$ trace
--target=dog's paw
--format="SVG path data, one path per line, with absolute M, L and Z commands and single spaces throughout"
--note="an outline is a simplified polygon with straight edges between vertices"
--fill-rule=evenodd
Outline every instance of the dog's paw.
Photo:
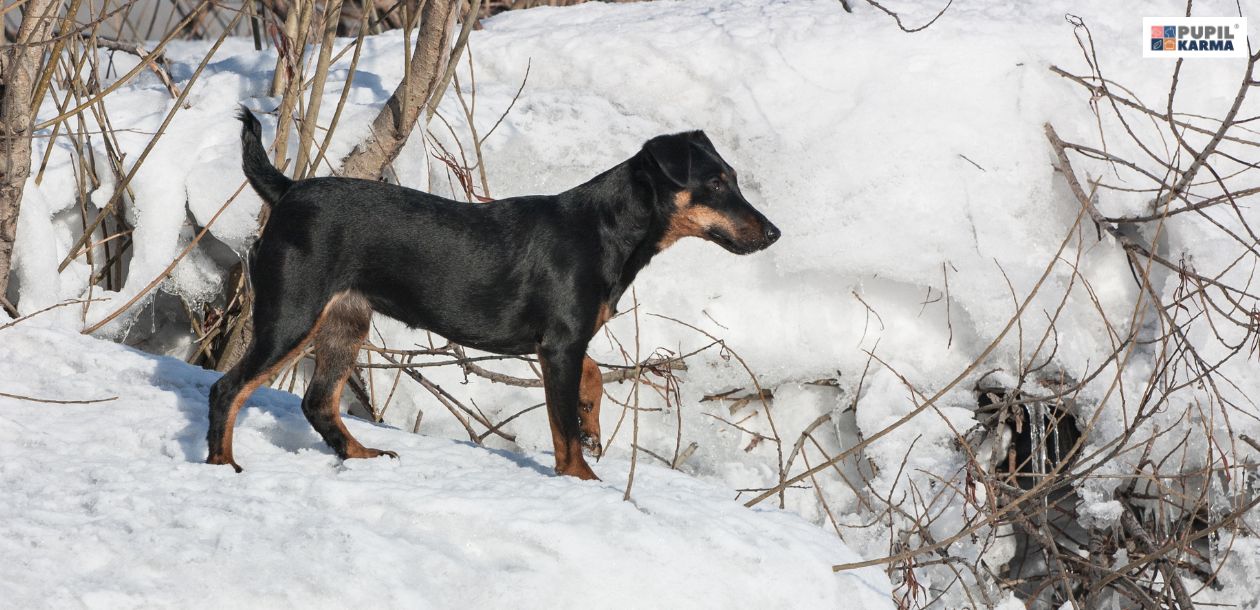
M 599 459 L 602 455 L 602 449 L 601 440 L 598 435 L 594 435 L 583 433 L 580 440 L 585 455 Z
M 392 459 L 398 459 L 399 457 L 395 451 L 377 449 L 373 448 L 361 447 L 353 450 L 348 450 L 344 459 L 367 459 L 386 456 Z
M 562 468 L 557 468 L 556 473 L 561 476 L 568 476 L 577 478 L 581 480 L 586 480 L 601 481 L 598 477 L 583 460 L 574 464 L 568 465 Z
M 236 463 L 233 459 L 220 456 L 210 456 L 205 463 L 212 465 L 230 465 L 238 474 L 243 472 L 243 468 Z

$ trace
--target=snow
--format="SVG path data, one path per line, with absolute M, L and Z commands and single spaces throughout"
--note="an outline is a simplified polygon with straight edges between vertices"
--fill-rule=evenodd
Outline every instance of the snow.
M 677 407 L 646 391 L 640 444 L 664 456 L 694 441 L 700 449 L 674 473 L 640 461 L 641 509 L 672 486 L 726 502 L 736 489 L 764 488 L 779 481 L 776 446 L 715 418 L 739 420 L 742 428 L 770 438 L 770 413 L 787 449 L 821 415 L 832 419 L 815 440 L 832 454 L 876 433 L 943 387 L 988 347 L 1051 261 L 1080 209 L 1053 168 L 1042 125 L 1050 121 L 1065 139 L 1098 144 L 1100 135 L 1117 155 L 1139 158 L 1114 120 L 1097 121 L 1087 91 L 1050 72 L 1050 65 L 1083 75 L 1089 71 L 1065 13 L 1079 15 L 1090 27 L 1103 73 L 1158 109 L 1166 95 L 1174 63 L 1143 58 L 1136 34 L 1143 16 L 1184 14 L 1184 2 L 956 2 L 932 28 L 907 36 L 887 17 L 864 5 L 846 15 L 835 1 L 669 0 L 518 11 L 489 20 L 469 39 L 477 81 L 477 128 L 484 136 L 530 73 L 520 99 L 483 146 L 492 196 L 561 192 L 628 157 L 651 135 L 702 127 L 739 174 L 743 191 L 785 234 L 770 250 L 738 259 L 710 244 L 685 240 L 654 260 L 619 306 L 628 311 L 637 297 L 644 315 L 616 317 L 592 343 L 591 354 L 601 362 L 622 363 L 620 348 L 638 335 L 644 351 L 688 352 L 711 341 L 688 324 L 722 338 L 729 350 L 710 349 L 689 359 Z M 1113 349 L 1106 321 L 1124 334 L 1138 293 L 1123 253 L 1111 237 L 1088 228 L 1061 255 L 1079 267 L 1055 266 L 1022 321 L 978 369 L 910 422 L 865 449 L 870 468 L 844 464 L 846 477 L 869 481 L 876 496 L 959 479 L 966 459 L 954 441 L 976 425 L 974 388 L 980 377 L 1011 387 L 1067 288 L 1050 375 L 1080 380 Z M 81 330 L 120 306 L 151 281 L 206 223 L 242 184 L 234 107 L 242 101 L 261 115 L 268 144 L 274 137 L 276 99 L 265 97 L 276 56 L 242 38 L 224 43 L 134 180 L 136 240 L 125 283 L 117 293 L 94 289 L 90 306 L 56 309 L 42 318 L 62 329 Z M 327 506 L 330 484 L 288 489 L 266 478 L 272 467 L 357 485 L 419 465 L 410 446 L 449 462 L 438 473 L 493 459 L 496 471 L 514 460 L 442 439 L 466 438 L 461 428 L 425 391 L 403 379 L 385 421 L 407 431 L 423 415 L 420 437 L 388 432 L 389 447 L 406 451 L 402 464 L 351 464 L 340 472 L 294 411 L 269 407 L 292 401 L 270 392 L 245 416 L 237 452 L 248 472 L 215 489 L 247 499 L 282 489 L 302 505 Z M 70 145 L 58 139 L 43 181 L 28 183 L 19 228 L 15 290 L 22 313 L 88 294 L 89 267 L 81 256 L 59 274 L 55 269 L 81 230 Z M 207 238 L 160 288 L 196 304 L 212 297 L 252 233 L 260 201 L 248 187 L 226 208 Z M 869 528 L 858 496 L 830 472 L 813 488 L 788 490 L 785 506 L 824 528 L 800 535 L 841 554 L 822 496 L 850 547 L 867 559 L 890 554 L 890 522 Z M 338 160 L 358 141 L 402 74 L 400 35 L 369 37 L 328 158 Z M 1171 218 L 1161 237 L 1169 260 L 1188 260 L 1204 275 L 1243 285 L 1249 272 L 1212 223 L 1237 229 L 1238 219 L 1215 210 Z M 137 158 L 173 103 L 161 82 L 146 72 L 104 100 L 129 164 Z M 1233 100 L 1240 64 L 1232 60 L 1191 61 L 1180 75 L 1178 111 L 1219 117 Z M 138 467 L 185 473 L 199 433 L 166 428 L 160 444 L 172 462 L 149 463 L 136 436 L 155 425 L 195 428 L 208 374 L 202 374 L 173 423 L 136 417 L 127 432 Z M 540 391 L 497 385 L 448 367 L 425 373 L 497 422 L 542 399 Z M 571 486 L 518 466 L 530 495 L 596 494 L 585 501 L 612 503 L 631 448 L 625 428 L 595 469 L 611 486 Z M 1110 368 L 1076 397 L 1084 420 L 1102 411 L 1090 446 L 1102 446 L 1123 429 L 1141 392 L 1109 393 Z M 157 327 L 154 301 L 147 298 L 96 334 L 183 358 L 190 345 Z M 1230 417 L 1233 433 L 1260 437 L 1254 364 L 1237 357 L 1218 370 L 1239 385 L 1219 388 L 1243 413 Z M 1080 489 L 1083 516 L 1102 526 L 1114 521 L 1113 487 L 1136 467 L 1139 451 L 1100 466 L 1098 483 Z M 449 179 L 420 138 L 413 138 L 393 167 L 401 184 L 450 195 Z M 544 413 L 536 409 L 507 425 L 517 442 L 486 441 L 495 450 L 536 456 L 551 443 Z M 1177 434 L 1157 438 L 1152 455 L 1180 452 L 1168 462 L 1201 468 L 1209 447 L 1197 428 L 1182 446 Z M 700 401 L 705 395 L 753 386 L 733 350 L 775 396 L 769 411 L 754 401 L 734 413 L 732 401 Z M 1008 559 L 1015 550 L 989 530 L 950 548 L 957 555 Z M 400 349 L 443 342 L 378 317 L 372 337 Z M 175 42 L 166 51 L 182 88 L 206 50 L 204 42 Z M 966 504 L 954 497 L 933 512 L 933 535 L 944 539 L 964 523 Z M 1098 201 L 1104 215 L 1142 212 L 1149 194 L 1108 191 Z M 347 77 L 348 54 L 330 76 L 320 122 L 327 125 Z M 1188 332 L 1210 362 L 1220 358 L 1213 332 L 1239 337 L 1199 321 Z M 1158 356 L 1138 349 L 1121 381 L 1139 389 Z M 468 150 L 467 125 L 454 94 L 445 95 L 440 112 Z M 626 519 L 669 540 L 668 530 L 622 505 L 597 519 Z M 128 394 L 116 406 L 40 407 L 40 413 L 75 413 L 80 434 L 90 413 L 130 405 Z M 299 522 L 280 521 L 271 545 L 305 545 Z M 919 572 L 924 587 L 948 588 L 957 576 L 945 565 Z M 1215 600 L 1246 605 L 1260 600 L 1240 578 Z M 908 24 L 925 23 L 940 7 L 927 3 L 899 8 Z M 1175 408 L 1146 422 L 1148 431 L 1185 425 Z M 1115 168 L 1074 157 L 1077 173 L 1098 177 Z M 1235 3 L 1195 2 L 1196 14 L 1231 14 Z M 1188 386 L 1171 399 L 1176 404 L 1204 402 L 1203 388 Z M 111 172 L 100 167 L 104 184 L 91 201 L 102 206 L 113 192 Z M 683 540 L 714 537 L 708 525 L 688 521 Z M 0 391 L 19 391 L 31 375 L 4 375 Z M 1177 279 L 1157 271 L 1156 291 L 1172 295 Z M 605 436 L 622 411 L 605 398 Z M 1255 451 L 1238 443 L 1230 462 L 1255 461 Z M 494 370 L 530 377 L 522 363 L 494 364 Z M 266 552 L 243 537 L 236 547 L 242 557 Z M 751 557 L 729 552 L 754 574 L 764 572 Z M 686 569 L 737 574 L 700 560 Z M 394 384 L 392 371 L 373 373 L 377 388 Z M 433 137 L 453 148 L 452 136 L 434 122 Z M 1155 127 L 1138 120 L 1129 126 L 1152 140 Z M 1254 93 L 1239 116 L 1260 115 Z M 496 491 L 520 492 L 510 481 L 493 478 Z M 312 551 L 351 560 L 346 547 Z M 238 579 L 265 579 L 265 570 L 244 569 Z M 422 504 L 394 485 L 388 497 Z M 95 451 L 88 438 L 63 450 Z M 358 424 L 369 440 L 388 431 Z M 568 534 L 547 529 L 542 540 L 565 540 Z M 116 54 L 119 74 L 135 59 Z M 162 404 L 152 389 L 129 388 Z M 1238 212 L 1258 227 L 1255 209 Z M 621 399 L 629 385 L 606 388 Z M 26 354 L 35 360 L 61 347 Z M 49 103 L 40 118 L 58 114 Z
M 1091 503 L 1087 504 L 1082 516 L 1082 521 L 1095 527 L 1106 528 L 1117 526 L 1123 513 L 1123 507 L 1121 503 L 1114 500 Z
M 396 449 L 401 459 L 339 462 L 305 422 L 296 396 L 264 389 L 244 409 L 235 442 L 245 473 L 203 464 L 207 390 L 218 374 L 74 333 L 24 324 L 0 332 L 0 370 L 6 370 L 4 391 L 44 398 L 117 400 L 83 405 L 42 404 L 0 397 L 0 553 L 0 598 L 11 607 L 343 607 L 361 604 L 388 607 L 650 608 L 689 607 L 891 607 L 888 579 L 876 568 L 834 575 L 831 564 L 859 559 L 843 543 L 793 514 L 771 509 L 746 509 L 724 488 L 646 463 L 639 464 L 632 502 L 622 502 L 628 464 L 624 459 L 601 462 L 604 482 L 584 482 L 551 474 L 551 455 L 498 451 L 350 419 L 351 432 L 370 445 Z

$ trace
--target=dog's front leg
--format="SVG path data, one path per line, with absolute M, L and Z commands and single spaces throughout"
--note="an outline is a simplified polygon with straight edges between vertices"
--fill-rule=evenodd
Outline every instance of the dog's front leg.
M 585 450 L 598 460 L 602 455 L 602 444 L 600 422 L 600 409 L 603 392 L 603 383 L 602 374 L 598 365 L 591 357 L 585 356 L 583 360 L 580 389 L 579 404 L 580 410 L 579 415 L 580 423 L 581 443 Z
M 542 367 L 548 414 L 553 437 L 556 464 L 555 469 L 558 474 L 572 476 L 585 480 L 599 480 L 586 462 L 582 452 L 579 412 L 580 392 L 583 369 L 584 349 L 579 345 L 550 346 L 545 343 L 539 347 L 539 355 Z

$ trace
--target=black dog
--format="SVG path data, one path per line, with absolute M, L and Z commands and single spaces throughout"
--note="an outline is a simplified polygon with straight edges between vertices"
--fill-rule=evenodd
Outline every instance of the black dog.
M 585 479 L 596 478 L 583 457 L 582 445 L 598 452 L 601 379 L 598 367 L 585 353 L 589 341 L 615 311 L 619 298 L 654 255 L 684 236 L 702 237 L 740 255 L 764 249 L 778 239 L 781 232 L 742 197 L 733 171 L 701 131 L 654 137 L 634 156 L 580 186 L 555 196 L 516 197 L 486 204 L 458 202 L 380 182 L 331 177 L 292 181 L 272 166 L 261 143 L 258 119 L 242 108 L 243 169 L 252 186 L 271 208 L 270 217 L 251 254 L 250 276 L 255 292 L 252 344 L 240 362 L 213 386 L 210 397 L 207 463 L 236 465 L 232 452 L 232 430 L 239 409 L 253 391 L 314 340 L 317 366 L 301 407 L 312 425 L 341 458 L 397 457 L 393 452 L 363 447 L 346 429 L 339 414 L 339 398 L 374 311 L 472 348 L 503 354 L 538 354 L 542 367 L 547 407 L 555 448 L 556 472 Z

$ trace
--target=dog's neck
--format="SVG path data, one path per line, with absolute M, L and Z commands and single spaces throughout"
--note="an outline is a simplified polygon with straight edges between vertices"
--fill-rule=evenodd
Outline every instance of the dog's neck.
M 610 306 L 614 306 L 633 281 L 641 269 L 647 265 L 659 250 L 659 245 L 668 225 L 668 218 L 663 216 L 657 203 L 659 195 L 647 174 L 638 168 L 645 161 L 637 155 L 569 192 L 579 205 L 595 207 L 598 211 L 598 225 L 604 247 L 600 254 L 601 275 L 608 281 L 607 298 Z

